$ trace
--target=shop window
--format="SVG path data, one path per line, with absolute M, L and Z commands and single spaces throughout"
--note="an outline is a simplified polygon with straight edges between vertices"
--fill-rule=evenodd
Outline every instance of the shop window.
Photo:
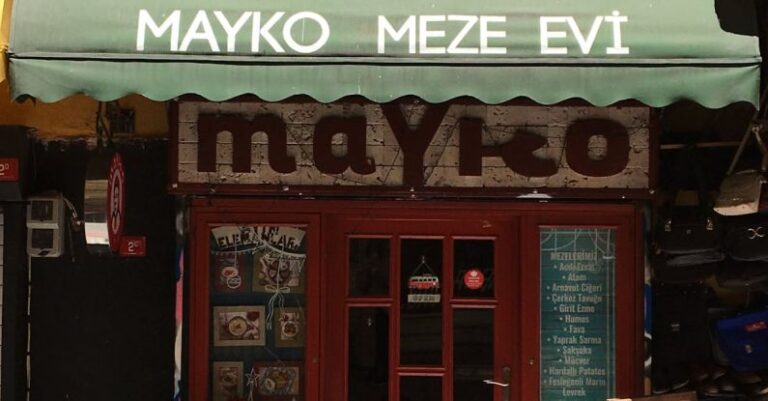
M 283 225 L 225 225 L 210 229 L 210 314 L 211 318 L 210 363 L 210 398 L 214 401 L 232 401 L 270 398 L 302 401 L 304 397 L 307 302 L 305 294 L 307 275 L 306 228 Z

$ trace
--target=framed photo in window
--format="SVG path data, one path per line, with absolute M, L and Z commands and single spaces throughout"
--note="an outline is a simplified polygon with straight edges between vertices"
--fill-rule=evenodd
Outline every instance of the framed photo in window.
M 254 368 L 257 378 L 255 387 L 253 390 L 255 399 L 270 401 L 298 401 L 303 399 L 303 384 L 304 380 L 303 373 L 303 365 L 299 362 L 255 362 Z
M 275 311 L 273 326 L 275 346 L 282 348 L 297 348 L 305 346 L 305 329 L 303 308 L 282 308 Z
M 215 347 L 236 346 L 262 346 L 266 344 L 265 311 L 265 306 L 222 306 L 213 308 L 213 343 Z
M 212 367 L 212 397 L 213 401 L 227 401 L 242 398 L 243 394 L 244 382 L 243 362 L 227 362 L 215 361 Z

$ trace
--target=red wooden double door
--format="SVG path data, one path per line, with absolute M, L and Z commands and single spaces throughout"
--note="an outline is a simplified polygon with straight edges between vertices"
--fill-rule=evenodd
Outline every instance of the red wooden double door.
M 639 390 L 641 296 L 639 287 L 637 213 L 633 205 L 586 205 L 467 203 L 273 201 L 206 201 L 193 206 L 192 264 L 189 366 L 190 400 L 229 401 L 239 399 L 364 401 L 490 401 L 579 399 L 578 394 L 547 393 L 551 374 L 541 367 L 548 326 L 542 323 L 542 308 L 550 308 L 542 282 L 542 231 L 551 228 L 605 228 L 615 235 L 615 275 L 612 371 L 606 374 L 613 395 L 630 396 Z

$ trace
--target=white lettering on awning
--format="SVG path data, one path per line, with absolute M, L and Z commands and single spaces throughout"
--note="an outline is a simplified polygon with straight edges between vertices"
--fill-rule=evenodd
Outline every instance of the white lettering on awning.
M 254 54 L 293 52 L 301 55 L 321 52 L 331 40 L 333 27 L 323 15 L 310 11 L 300 11 L 290 14 L 280 10 L 268 15 L 258 11 L 248 11 L 228 16 L 223 12 L 198 10 L 187 27 L 181 10 L 173 10 L 155 19 L 147 9 L 140 9 L 138 16 L 136 51 L 145 52 L 148 46 L 157 51 L 168 49 L 172 52 L 209 52 L 218 53 L 225 44 L 225 53 L 237 53 L 238 37 L 243 41 L 250 39 L 250 52 Z M 508 18 L 503 15 L 477 15 L 437 14 L 403 16 L 397 22 L 384 15 L 377 15 L 376 48 L 377 54 L 402 53 L 425 55 L 505 55 L 510 49 Z M 574 16 L 539 16 L 540 55 L 568 55 L 574 50 L 583 55 L 593 55 L 596 43 L 605 43 L 604 55 L 629 55 L 631 49 L 623 44 L 622 27 L 630 18 L 615 10 L 609 15 L 596 15 L 587 26 L 584 20 L 580 26 Z M 248 24 L 249 18 L 252 22 L 248 39 L 241 34 Z M 203 41 L 208 48 L 201 49 L 200 45 L 192 46 L 196 41 Z M 393 44 L 400 44 L 395 50 L 387 49 Z M 180 38 L 180 30 L 186 28 L 184 36 Z M 345 32 L 347 36 L 356 32 Z

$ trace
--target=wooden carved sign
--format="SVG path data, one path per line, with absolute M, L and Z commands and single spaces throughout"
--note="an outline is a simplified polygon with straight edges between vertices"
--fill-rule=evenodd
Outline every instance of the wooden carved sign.
M 440 191 L 483 188 L 490 192 L 528 193 L 535 189 L 542 191 L 572 189 L 648 190 L 650 183 L 649 108 L 640 106 L 599 108 L 559 106 L 379 104 L 337 103 L 244 103 L 183 102 L 178 105 L 178 123 L 171 152 L 177 168 L 172 184 L 176 192 L 208 192 L 214 187 L 218 193 L 240 193 L 297 188 L 320 190 L 332 186 L 335 190 L 368 187 L 393 190 Z

